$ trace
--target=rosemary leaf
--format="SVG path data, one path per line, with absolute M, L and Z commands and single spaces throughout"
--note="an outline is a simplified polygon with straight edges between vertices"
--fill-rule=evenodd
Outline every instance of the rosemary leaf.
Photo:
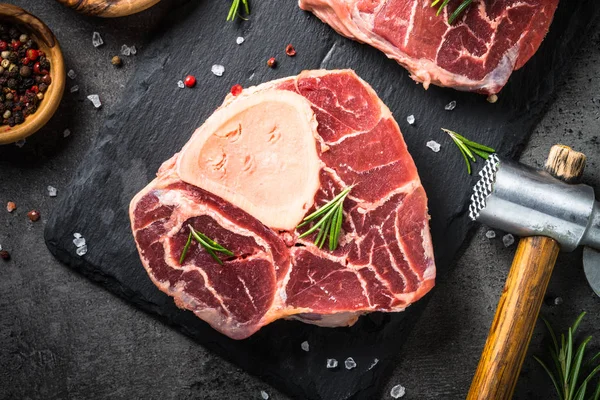
M 464 0 L 459 6 L 450 16 L 448 19 L 448 24 L 452 24 L 462 12 L 466 10 L 472 2 L 472 0 Z
M 232 4 L 231 6 L 226 20 L 229 21 L 233 21 L 238 17 L 244 20 L 248 20 L 242 16 L 239 11 L 240 5 L 244 6 L 245 15 L 250 15 L 249 0 L 233 0 Z
M 558 394 L 560 399 L 562 400 L 562 396 L 561 392 L 560 387 L 553 374 L 543 361 L 541 359 L 534 355 L 533 357 L 543 368 L 550 377 Z
M 192 235 L 190 231 L 187 242 L 182 251 L 182 253 L 179 261 L 180 265 L 184 263 L 183 262 L 186 256 L 192 241 Z
M 448 4 L 450 0 L 444 0 L 443 2 L 438 9 L 437 13 L 436 11 L 436 16 L 439 16 L 441 12 Z
M 331 200 L 321 207 L 303 219 L 303 222 L 296 227 L 298 229 L 312 222 L 314 223 L 313 226 L 300 235 L 299 238 L 303 238 L 317 231 L 318 231 L 314 242 L 317 247 L 322 248 L 329 236 L 328 247 L 332 252 L 337 249 L 343 218 L 343 205 L 346 198 L 354 186 L 350 186 L 342 191 Z
M 234 256 L 234 253 L 222 246 L 212 239 L 201 233 L 196 231 L 191 225 L 188 225 L 190 231 L 190 235 L 187 243 L 183 250 L 182 255 L 180 259 L 180 264 L 182 264 L 184 260 L 191 243 L 191 238 L 195 239 L 205 250 L 213 259 L 221 265 L 223 265 L 222 261 L 216 254 L 216 252 L 224 254 L 228 256 Z
M 447 133 L 459 149 L 465 160 L 467 167 L 467 171 L 469 175 L 472 173 L 471 162 L 476 162 L 475 154 L 485 160 L 488 156 L 496 151 L 493 148 L 477 143 L 468 139 L 454 131 L 444 128 L 440 128 L 446 133 Z
M 572 367 L 572 371 L 570 372 L 569 381 L 572 382 L 577 382 L 586 346 L 593 337 L 589 336 L 583 341 L 577 350 Z M 575 385 L 571 385 L 569 394 L 572 399 L 575 392 Z
M 600 400 L 600 382 L 595 381 L 595 387 L 593 387 L 592 380 L 596 375 L 600 373 L 600 365 L 597 364 L 600 358 L 600 353 L 593 356 L 585 364 L 583 361 L 587 347 L 592 338 L 591 336 L 584 339 L 574 352 L 575 333 L 580 324 L 585 313 L 581 313 L 576 319 L 571 327 L 567 330 L 567 335 L 561 334 L 559 342 L 549 322 L 543 318 L 542 319 L 548 330 L 552 339 L 552 346 L 550 346 L 550 354 L 553 361 L 555 371 L 552 371 L 540 358 L 536 357 L 535 358 L 549 376 L 558 394 L 559 399 L 564 400 Z M 593 394 L 589 398 L 587 391 L 588 387 L 592 388 Z M 582 380 L 580 379 L 582 375 L 587 377 Z

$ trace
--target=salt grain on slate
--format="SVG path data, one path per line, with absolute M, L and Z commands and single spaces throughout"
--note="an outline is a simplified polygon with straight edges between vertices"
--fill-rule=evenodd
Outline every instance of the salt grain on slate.
M 81 237 L 73 239 L 73 242 L 76 247 L 79 248 L 86 245 L 86 241 L 85 238 Z
M 269 396 L 267 392 L 263 390 L 261 390 L 261 398 L 265 400 L 268 400 L 269 398 Z
M 219 77 L 221 77 L 224 73 L 225 70 L 224 66 L 216 64 L 211 67 L 211 72 L 215 75 Z
M 15 143 L 16 146 L 20 148 L 21 148 L 26 144 L 26 140 L 24 139 L 22 139 L 16 142 Z
M 553 302 L 554 305 L 557 306 L 562 304 L 563 303 L 563 299 L 560 297 L 556 297 Z
M 309 347 L 309 343 L 306 341 L 305 341 L 301 343 L 301 348 L 306 352 L 308 352 L 310 348 Z
M 63 133 L 63 137 L 65 137 L 65 138 L 69 136 L 71 133 L 72 132 L 68 129 L 65 129 Z
M 93 32 L 92 42 L 93 46 L 97 48 L 104 44 L 103 40 L 100 35 L 99 32 Z
M 100 108 L 102 105 L 99 97 L 97 94 L 87 96 L 87 97 L 93 104 L 95 108 Z
M 70 91 L 71 93 L 75 93 L 79 91 L 79 86 L 77 85 L 75 85 L 71 87 Z
M 123 44 L 121 48 L 121 54 L 125 56 L 130 56 L 131 54 L 131 48 L 125 44 Z
M 75 233 L 72 235 L 76 238 L 80 238 L 83 236 L 79 233 Z
M 378 364 L 379 360 L 376 358 L 375 358 L 370 366 L 369 365 L 368 371 L 370 370 Z
M 327 359 L 327 362 L 326 367 L 329 369 L 333 369 L 338 367 L 338 361 L 335 359 Z
M 508 247 L 512 245 L 515 241 L 514 237 L 512 234 L 508 234 L 504 236 L 503 236 L 502 240 L 505 247 Z
M 67 74 L 67 75 L 70 79 L 74 79 L 76 78 L 76 74 L 74 70 L 70 69 Z
M 76 254 L 81 257 L 87 253 L 87 245 L 83 245 L 83 246 L 77 248 L 76 250 Z
M 47 188 L 48 194 L 50 197 L 56 197 L 57 195 L 57 190 L 56 188 L 52 186 L 48 186 Z
M 456 108 L 457 102 L 453 100 L 445 106 L 445 110 L 450 111 L 454 110 Z
M 404 387 L 401 385 L 396 385 L 391 389 L 390 394 L 392 398 L 396 399 L 400 398 L 404 396 L 406 391 Z
M 415 119 L 414 115 L 409 115 L 407 118 L 407 122 L 411 125 L 413 125 L 415 123 Z
M 184 82 L 181 80 L 180 79 L 177 83 L 177 86 L 180 88 L 184 88 L 185 86 Z
M 439 152 L 441 148 L 441 145 L 435 141 L 431 140 L 426 143 L 426 146 L 432 150 L 434 152 Z
M 352 357 L 348 357 L 345 361 L 345 365 L 346 369 L 350 370 L 356 367 L 357 365 L 353 358 Z
M 131 55 L 135 55 L 137 54 L 137 50 L 135 46 L 131 46 L 130 49 Z
M 244 37 L 240 37 L 242 36 L 238 37 L 237 37 L 236 42 L 239 46 L 240 45 L 245 41 Z
M 496 235 L 495 231 L 491 230 L 488 230 L 485 234 L 485 235 L 488 239 L 492 239 L 496 237 Z

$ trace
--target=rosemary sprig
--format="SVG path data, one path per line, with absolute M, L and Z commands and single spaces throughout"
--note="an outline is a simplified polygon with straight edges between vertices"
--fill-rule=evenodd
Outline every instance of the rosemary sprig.
M 465 161 L 467 166 L 467 170 L 469 175 L 472 173 L 471 162 L 476 162 L 475 154 L 483 159 L 487 159 L 489 155 L 495 152 L 493 148 L 474 142 L 455 132 L 448 129 L 442 128 L 442 131 L 446 132 L 452 139 L 459 149 Z
M 326 204 L 311 214 L 304 218 L 302 223 L 296 227 L 299 228 L 306 225 L 311 222 L 317 221 L 312 227 L 298 237 L 301 238 L 305 237 L 318 230 L 319 231 L 315 239 L 315 244 L 322 249 L 328 235 L 329 239 L 329 248 L 332 252 L 337 249 L 341 229 L 343 220 L 343 205 L 344 201 L 354 186 L 350 186 L 342 191 Z
M 448 23 L 451 24 L 456 20 L 458 16 L 468 8 L 471 4 L 473 0 L 463 0 L 462 2 L 448 18 Z M 439 6 L 436 15 L 438 16 L 442 11 L 448 4 L 451 0 L 444 0 Z M 443 0 L 433 0 L 431 7 L 435 7 Z
M 591 335 L 584 339 L 576 350 L 574 347 L 574 335 L 582 320 L 586 313 L 582 312 L 577 318 L 573 324 L 568 330 L 567 335 L 561 333 L 560 342 L 560 346 L 556 336 L 550 324 L 545 318 L 541 317 L 549 332 L 552 340 L 552 346 L 550 346 L 550 354 L 555 371 L 554 372 L 539 358 L 534 356 L 535 360 L 540 364 L 550 377 L 553 383 L 560 400 L 581 400 L 585 399 L 596 400 L 600 399 L 600 382 L 596 382 L 597 385 L 590 397 L 586 397 L 586 392 L 594 376 L 600 372 L 600 364 L 594 366 L 594 363 L 600 363 L 600 352 L 590 358 L 586 364 L 583 364 L 584 355 L 587 344 L 592 340 Z M 592 371 L 580 382 L 580 374 L 585 370 Z
M 190 232 L 187 242 L 183 249 L 183 250 L 179 261 L 181 265 L 185 259 L 193 238 L 209 253 L 213 259 L 221 265 L 223 265 L 222 261 L 214 252 L 222 253 L 228 256 L 234 256 L 234 253 L 220 245 L 215 241 L 203 234 L 194 230 L 192 226 L 188 225 Z
M 227 21 L 233 21 L 238 17 L 244 20 L 246 20 L 246 18 L 241 15 L 239 11 L 241 5 L 245 6 L 244 7 L 244 11 L 246 16 L 250 14 L 249 4 L 249 0 L 233 0 L 232 4 L 227 17 Z

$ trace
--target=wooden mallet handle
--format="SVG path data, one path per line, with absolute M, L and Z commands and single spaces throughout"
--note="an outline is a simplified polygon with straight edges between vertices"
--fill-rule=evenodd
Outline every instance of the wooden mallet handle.
M 498 304 L 495 316 L 478 366 L 467 397 L 468 400 L 508 400 L 512 397 L 545 294 L 559 251 L 559 245 L 554 239 L 538 236 L 522 238 L 519 243 L 505 286 Z M 570 183 L 578 180 L 584 172 L 586 158 L 584 154 L 574 151 L 567 146 L 555 145 L 551 150 L 545 166 L 546 170 L 555 177 Z

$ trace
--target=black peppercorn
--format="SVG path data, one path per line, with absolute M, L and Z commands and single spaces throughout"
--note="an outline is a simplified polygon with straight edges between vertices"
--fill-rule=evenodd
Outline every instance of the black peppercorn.
M 16 89 L 18 83 L 16 79 L 12 78 L 10 78 L 7 82 L 7 86 L 11 89 Z
M 5 250 L 1 250 L 3 251 L 0 251 L 0 258 L 1 258 L 6 261 L 9 261 L 11 257 L 9 252 Z
M 9 71 L 8 74 L 9 79 L 12 78 L 12 79 L 16 79 L 19 75 L 19 74 L 18 70 L 12 70 L 14 71 Z
M 50 71 L 50 63 L 46 57 L 40 57 L 39 64 L 40 62 L 40 70 L 45 70 Z
M 47 88 L 48 90 L 48 85 L 44 83 L 40 83 L 38 87 L 39 87 L 39 91 L 42 92 L 46 92 Z
M 8 59 L 12 64 L 16 64 L 17 63 L 19 59 L 19 55 L 15 52 L 11 52 L 8 58 Z
M 14 119 L 16 124 L 20 124 L 20 123 L 24 122 L 24 116 L 23 112 L 19 111 L 16 111 L 14 114 Z
M 13 118 L 12 116 L 7 119 L 7 123 L 10 127 L 14 127 L 16 124 L 14 117 Z
M 26 78 L 31 76 L 32 72 L 31 68 L 29 66 L 25 65 L 23 65 L 20 69 L 19 73 L 20 73 L 21 76 Z
M 15 39 L 15 40 L 19 38 L 20 34 L 20 33 L 15 27 L 11 27 L 8 31 L 8 34 L 11 39 Z

